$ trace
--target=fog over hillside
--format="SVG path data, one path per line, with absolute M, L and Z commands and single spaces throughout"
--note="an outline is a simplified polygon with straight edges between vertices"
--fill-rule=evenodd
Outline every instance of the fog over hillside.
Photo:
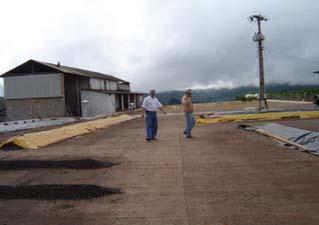
M 196 103 L 215 102 L 230 101 L 234 101 L 237 96 L 249 94 L 253 94 L 258 93 L 258 86 L 243 86 L 242 87 L 230 88 L 223 88 L 215 89 L 217 88 L 203 89 L 197 89 L 193 90 L 193 101 Z M 319 94 L 319 85 L 301 85 L 279 84 L 270 84 L 266 86 L 266 93 L 275 93 L 296 92 L 300 93 L 301 98 L 305 92 L 315 93 Z M 162 104 L 179 104 L 180 100 L 185 91 L 177 90 L 175 91 L 171 91 L 159 92 L 157 95 L 158 99 L 164 103 Z

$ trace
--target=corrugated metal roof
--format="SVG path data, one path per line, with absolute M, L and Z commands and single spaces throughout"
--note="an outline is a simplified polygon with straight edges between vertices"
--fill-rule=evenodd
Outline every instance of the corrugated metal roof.
M 124 91 L 118 91 L 106 90 L 102 90 L 86 89 L 80 89 L 83 90 L 97 92 L 112 94 L 123 94 L 138 95 L 147 95 L 147 93 L 138 92 Z
M 82 76 L 87 77 L 98 78 L 116 81 L 119 82 L 129 83 L 130 82 L 121 79 L 114 76 L 97 72 L 72 67 L 60 65 L 34 60 L 31 59 L 26 62 L 27 63 L 31 62 L 40 64 L 51 68 L 58 71 L 66 74 L 70 74 Z M 1 75 L 1 77 L 10 76 L 10 71 L 7 72 Z

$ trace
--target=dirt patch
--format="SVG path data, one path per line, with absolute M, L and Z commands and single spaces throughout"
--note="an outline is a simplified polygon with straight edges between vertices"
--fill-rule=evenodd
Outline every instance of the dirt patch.
M 120 189 L 114 188 L 108 188 L 95 185 L 66 185 L 59 184 L 55 185 L 41 185 L 19 186 L 0 186 L 0 199 L 4 199 L 8 200 L 13 199 L 25 199 L 48 200 L 76 200 L 97 198 L 114 194 L 118 194 L 121 193 Z
M 17 170 L 38 169 L 93 169 L 108 168 L 118 164 L 119 163 L 97 161 L 97 160 L 92 159 L 81 159 L 79 160 L 64 160 L 60 161 L 50 160 L 6 160 L 0 161 L 0 170 Z

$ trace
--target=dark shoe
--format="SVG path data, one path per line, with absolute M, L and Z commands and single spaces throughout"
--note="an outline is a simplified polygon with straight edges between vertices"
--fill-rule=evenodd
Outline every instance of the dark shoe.
M 193 138 L 193 136 L 191 135 L 187 135 L 186 138 Z
M 149 142 L 152 140 L 150 138 L 146 138 L 146 141 Z
M 183 135 L 187 135 L 186 131 L 182 132 L 185 134 Z

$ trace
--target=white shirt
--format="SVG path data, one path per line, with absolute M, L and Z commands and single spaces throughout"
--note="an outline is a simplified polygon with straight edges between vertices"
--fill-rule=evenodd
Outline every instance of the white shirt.
M 156 111 L 157 109 L 162 107 L 162 105 L 156 97 L 152 98 L 151 96 L 147 96 L 144 100 L 142 106 L 145 110 L 150 111 Z

